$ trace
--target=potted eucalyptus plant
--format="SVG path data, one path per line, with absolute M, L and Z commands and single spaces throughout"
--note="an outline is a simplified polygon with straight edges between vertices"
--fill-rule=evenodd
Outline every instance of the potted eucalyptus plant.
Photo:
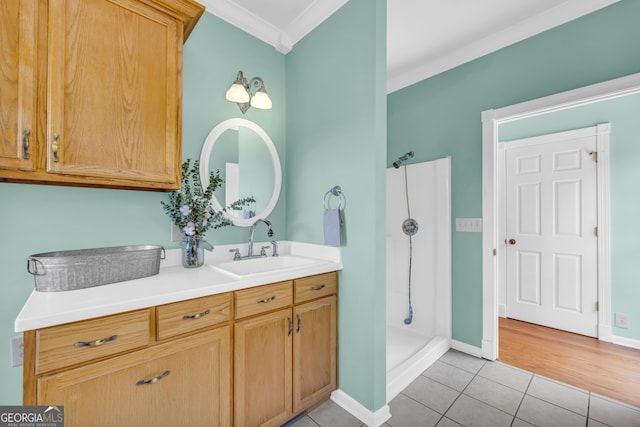
M 211 204 L 211 199 L 215 190 L 221 186 L 224 182 L 218 170 L 210 172 L 208 188 L 203 189 L 201 184 L 198 159 L 191 164 L 191 159 L 186 159 L 182 165 L 182 181 L 181 188 L 168 194 L 169 203 L 161 201 L 164 210 L 174 223 L 183 232 L 182 251 L 182 263 L 185 268 L 200 267 L 204 262 L 204 248 L 212 250 L 213 246 L 203 238 L 206 231 L 211 228 L 216 229 L 234 224 L 222 214 L 228 209 L 239 210 L 255 201 L 253 197 L 249 197 L 238 200 L 222 210 L 215 212 Z

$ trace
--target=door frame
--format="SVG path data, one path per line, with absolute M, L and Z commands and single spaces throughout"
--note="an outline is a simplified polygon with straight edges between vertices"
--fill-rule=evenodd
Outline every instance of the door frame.
M 482 298 L 483 318 L 481 354 L 484 359 L 495 360 L 498 356 L 498 281 L 502 260 L 499 256 L 499 208 L 498 143 L 498 128 L 500 124 L 516 120 L 615 98 L 640 92 L 640 73 L 627 76 L 497 109 L 490 109 L 482 112 L 482 187 L 483 191 L 482 202 L 483 233 L 482 238 Z M 599 326 L 601 339 L 611 341 L 611 330 L 610 299 L 600 301 Z M 601 237 L 598 244 L 598 257 L 607 259 L 610 252 L 608 238 L 603 237 L 600 229 Z M 599 269 L 599 298 L 601 286 L 610 286 L 610 272 L 608 264 Z M 598 186 L 605 185 L 600 179 Z M 599 212 L 599 222 L 603 215 Z
M 581 138 L 595 136 L 597 157 L 596 168 L 597 236 L 597 268 L 598 324 L 597 335 L 598 339 L 608 342 L 612 342 L 611 313 L 610 256 L 609 244 L 610 240 L 610 196 L 609 155 L 610 137 L 611 124 L 603 123 L 595 126 L 537 136 L 541 141 L 535 144 L 547 144 L 559 139 L 570 138 Z M 522 139 L 498 143 L 497 148 L 498 155 L 497 160 L 498 186 L 497 200 L 498 208 L 497 212 L 498 242 L 506 242 L 506 185 L 507 181 L 506 168 L 506 149 L 519 146 L 534 145 Z M 506 279 L 506 253 L 507 245 L 498 243 L 497 254 L 498 273 L 497 277 L 498 301 L 498 317 L 506 317 L 506 301 L 503 305 L 507 290 Z

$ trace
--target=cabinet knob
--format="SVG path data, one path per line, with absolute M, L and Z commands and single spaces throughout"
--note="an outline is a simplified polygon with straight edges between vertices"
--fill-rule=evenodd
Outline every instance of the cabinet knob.
M 22 145 L 23 151 L 22 158 L 26 160 L 27 159 L 29 159 L 29 155 L 28 151 L 29 145 L 29 140 L 30 130 L 26 128 L 23 132 Z
M 516 244 L 516 240 L 515 239 L 511 239 L 507 242 L 511 245 L 515 245 Z
M 53 156 L 53 160 L 54 162 L 58 162 L 59 161 L 58 152 L 59 148 L 58 146 L 59 134 L 54 134 L 53 137 L 52 150 Z

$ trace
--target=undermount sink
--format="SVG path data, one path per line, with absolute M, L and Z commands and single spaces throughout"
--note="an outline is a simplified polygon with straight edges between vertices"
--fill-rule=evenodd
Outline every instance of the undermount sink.
M 289 255 L 283 255 L 275 257 L 268 257 L 242 260 L 225 262 L 220 264 L 211 265 L 212 268 L 217 269 L 236 277 L 241 278 L 252 275 L 266 273 L 286 269 L 301 267 L 317 262 L 317 260 Z

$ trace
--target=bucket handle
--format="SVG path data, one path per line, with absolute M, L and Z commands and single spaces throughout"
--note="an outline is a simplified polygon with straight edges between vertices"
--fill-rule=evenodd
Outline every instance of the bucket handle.
M 38 263 L 40 263 L 44 268 L 44 264 L 39 260 L 34 258 L 27 258 L 27 272 L 35 276 L 43 276 L 47 274 L 45 273 L 39 273 L 38 270 Z M 32 270 L 33 267 L 33 272 Z

